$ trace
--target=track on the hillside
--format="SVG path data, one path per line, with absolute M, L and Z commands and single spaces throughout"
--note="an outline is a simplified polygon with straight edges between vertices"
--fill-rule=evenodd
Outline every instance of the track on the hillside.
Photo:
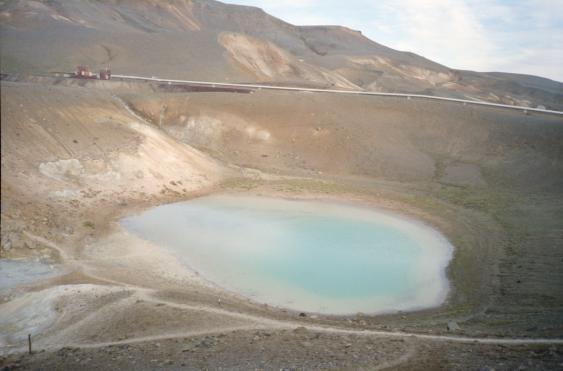
M 517 110 L 525 112 L 534 112 L 559 115 L 563 115 L 562 111 L 549 110 L 540 108 L 532 108 L 528 107 L 493 103 L 481 101 L 470 100 L 417 94 L 377 92 L 350 90 L 326 89 L 286 86 L 282 86 L 255 84 L 227 83 L 203 81 L 168 79 L 163 79 L 155 77 L 150 77 L 126 75 L 114 74 L 111 78 L 126 80 L 149 81 L 171 84 L 185 85 L 195 87 L 204 87 L 220 89 L 232 89 L 233 91 L 245 89 L 261 90 L 259 89 L 271 90 L 292 91 L 326 93 L 337 94 L 359 95 L 389 97 L 399 97 L 407 99 L 422 99 L 461 103 L 465 105 L 476 105 L 494 107 Z

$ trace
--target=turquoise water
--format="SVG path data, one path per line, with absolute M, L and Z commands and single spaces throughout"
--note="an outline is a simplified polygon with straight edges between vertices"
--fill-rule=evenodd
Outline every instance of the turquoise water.
M 160 206 L 122 220 L 122 224 L 129 230 L 140 237 L 167 248 L 185 264 L 216 285 L 263 303 L 297 310 L 335 314 L 375 313 L 424 308 L 439 305 L 446 297 L 448 286 L 445 271 L 452 254 L 452 248 L 446 239 L 434 230 L 418 222 L 380 211 L 321 201 L 297 201 L 274 198 L 224 195 L 205 197 L 186 202 Z

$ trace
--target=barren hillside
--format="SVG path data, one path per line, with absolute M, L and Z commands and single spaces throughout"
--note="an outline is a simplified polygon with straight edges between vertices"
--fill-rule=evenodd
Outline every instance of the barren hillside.
M 519 369 L 552 370 L 563 365 L 563 227 L 563 118 L 558 112 L 512 109 L 441 100 L 244 87 L 235 88 L 149 81 L 79 79 L 48 75 L 55 71 L 72 71 L 77 64 L 88 64 L 94 69 L 111 65 L 112 72 L 161 77 L 419 93 L 563 109 L 563 84 L 534 76 L 453 70 L 411 53 L 395 51 L 365 38 L 360 32 L 337 26 L 293 26 L 254 8 L 230 5 L 211 0 L 117 0 L 49 1 L 0 0 L 1 131 L 0 360 L 1 369 L 106 369 L 281 369 L 512 370 Z M 257 301 L 251 296 L 224 289 L 162 244 L 139 238 L 122 224 L 125 218 L 166 203 L 189 201 L 200 196 L 226 194 L 322 202 L 376 210 L 424 224 L 453 246 L 453 254 L 442 278 L 450 285 L 447 298 L 439 306 L 382 314 L 333 315 L 301 312 Z M 322 252 L 311 263 L 323 264 Z M 34 350 L 28 355 L 28 338 Z M 238 242 L 245 245 L 247 232 Z
M 111 349 L 114 341 L 123 342 L 124 368 L 136 368 L 135 361 L 156 359 L 168 365 L 188 364 L 199 369 L 210 362 L 220 367 L 255 367 L 262 361 L 252 342 L 269 337 L 263 350 L 272 364 L 283 366 L 283 361 L 320 368 L 333 347 L 346 347 L 350 337 L 334 335 L 311 335 L 315 354 L 290 350 L 308 337 L 299 332 L 284 332 L 283 328 L 300 325 L 344 326 L 382 331 L 397 329 L 409 333 L 444 334 L 447 322 L 454 319 L 463 325 L 463 336 L 557 336 L 561 325 L 561 247 L 560 230 L 563 169 L 561 146 L 563 134 L 560 117 L 446 103 L 374 97 L 342 97 L 325 94 L 256 91 L 244 94 L 220 92 L 199 93 L 165 92 L 165 88 L 152 84 L 48 79 L 32 79 L 27 82 L 2 82 L 2 258 L 36 257 L 66 269 L 60 275 L 21 286 L 15 299 L 6 298 L 0 309 L 0 326 L 11 326 L 2 341 L 9 349 L 23 345 L 26 334 L 32 331 L 36 348 L 55 349 L 65 346 L 94 346 L 73 352 L 91 366 L 104 368 L 118 361 L 98 352 Z M 185 199 L 211 192 L 236 192 L 294 197 L 320 197 L 392 209 L 421 219 L 442 231 L 457 249 L 447 274 L 455 290 L 444 306 L 427 311 L 376 317 L 297 317 L 296 313 L 257 304 L 208 286 L 156 246 L 133 237 L 118 226 L 119 218 L 150 206 Z M 433 369 L 447 363 L 463 366 L 498 362 L 496 347 L 484 345 L 480 353 L 470 353 L 467 345 L 434 344 L 420 339 L 407 345 L 383 338 L 378 348 L 389 347 L 383 359 L 374 352 L 340 353 L 333 364 L 343 368 L 396 362 L 406 369 L 424 361 Z M 64 351 L 49 350 L 38 357 L 23 360 L 26 368 L 48 363 L 55 368 L 76 367 L 75 357 L 59 358 Z M 178 351 L 174 344 L 189 336 L 197 344 L 199 334 L 229 359 L 220 359 L 196 348 L 188 353 Z M 511 346 L 503 351 L 505 363 L 518 365 L 523 355 Z M 532 362 L 539 369 L 549 369 L 558 359 L 556 355 Z M 170 338 L 160 348 L 150 348 L 154 340 Z M 30 314 L 43 326 L 30 328 Z M 265 336 L 255 331 L 258 327 L 270 329 Z
M 454 70 L 412 53 L 396 51 L 368 39 L 358 31 L 338 26 L 294 26 L 275 18 L 256 8 L 224 4 L 213 0 L 177 0 L 169 2 L 151 0 L 99 1 L 33 1 L 13 0 L 0 3 L 2 43 L 1 72 L 42 73 L 57 71 L 72 71 L 75 65 L 84 63 L 99 69 L 109 64 L 116 73 L 216 81 L 261 82 L 394 92 L 405 92 L 467 98 L 535 107 L 541 105 L 553 109 L 563 109 L 563 84 L 546 79 L 512 74 L 487 74 Z

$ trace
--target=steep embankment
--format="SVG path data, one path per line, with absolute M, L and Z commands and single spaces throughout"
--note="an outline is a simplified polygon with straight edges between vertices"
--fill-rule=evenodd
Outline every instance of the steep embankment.
M 0 307 L 2 353 L 23 347 L 30 332 L 36 348 L 85 347 L 71 353 L 84 358 L 84 364 L 107 367 L 116 357 L 104 352 L 116 345 L 127 355 L 124 367 L 136 368 L 132 361 L 167 358 L 165 365 L 194 362 L 195 367 L 204 367 L 209 360 L 222 367 L 228 365 L 254 367 L 283 353 L 279 363 L 298 358 L 298 364 L 323 365 L 329 354 L 336 354 L 335 367 L 354 367 L 426 360 L 434 369 L 445 362 L 456 362 L 463 368 L 475 362 L 496 362 L 497 345 L 481 344 L 482 352 L 470 359 L 457 357 L 475 352 L 475 344 L 452 345 L 445 334 L 449 320 L 460 324 L 459 336 L 556 337 L 560 334 L 562 308 L 560 223 L 563 213 L 561 198 L 563 128 L 560 117 L 449 103 L 376 97 L 261 91 L 246 94 L 224 93 L 158 93 L 159 87 L 144 83 L 130 83 L 47 79 L 36 83 L 2 82 L 2 172 L 1 187 L 2 257 L 51 256 L 49 261 L 62 263 L 58 275 L 17 287 Z M 425 311 L 376 317 L 361 315 L 345 318 L 318 315 L 310 316 L 261 305 L 210 286 L 161 248 L 131 236 L 115 222 L 122 216 L 149 206 L 193 197 L 211 187 L 216 191 L 241 192 L 289 197 L 322 198 L 396 210 L 427 222 L 445 234 L 457 250 L 448 271 L 453 293 L 442 307 Z M 69 350 L 48 351 L 25 362 L 73 365 L 74 357 L 59 358 Z M 367 348 L 352 352 L 348 343 L 364 344 L 360 338 L 388 350 L 384 356 Z M 523 355 L 514 348 L 502 350 L 512 364 L 520 364 Z M 413 339 L 397 332 L 430 334 Z M 309 326 L 309 330 L 285 331 L 300 324 Z M 230 361 L 216 356 L 230 350 Z M 557 357 L 552 355 L 544 364 L 551 365 Z M 518 342 L 506 342 L 503 346 L 516 347 Z M 316 351 L 296 352 L 296 348 Z M 444 357 L 436 362 L 435 353 Z
M 557 258 L 562 250 L 559 221 L 563 216 L 562 196 L 563 182 L 563 152 L 560 144 L 563 140 L 563 128 L 560 117 L 508 111 L 500 109 L 389 98 L 347 97 L 325 94 L 274 92 L 256 92 L 250 95 L 199 94 L 155 95 L 129 98 L 135 110 L 153 122 L 160 122 L 161 128 L 177 139 L 223 160 L 273 173 L 334 179 L 339 186 L 329 193 L 344 193 L 354 188 L 362 193 L 389 195 L 390 188 L 402 195 L 398 197 L 435 215 L 450 219 L 457 231 L 448 235 L 458 250 L 450 271 L 457 289 L 453 302 L 475 305 L 482 310 L 473 324 L 483 330 L 489 324 L 495 328 L 504 327 L 495 323 L 509 323 L 512 330 L 530 328 L 526 318 L 533 317 L 538 329 L 547 329 L 560 322 L 563 293 L 559 284 L 563 276 Z M 308 185 L 295 185 L 288 188 L 308 190 Z M 464 219 L 453 222 L 454 214 Z
M 563 166 L 557 159 L 563 158 L 563 152 L 559 144 L 563 139 L 560 117 L 547 115 L 531 115 L 499 109 L 464 106 L 460 104 L 373 97 L 354 97 L 325 94 L 256 91 L 252 94 L 203 93 L 199 94 L 156 94 L 131 97 L 132 107 L 152 121 L 161 123 L 163 129 L 176 138 L 228 161 L 272 171 L 291 172 L 298 171 L 345 175 L 360 175 L 402 181 L 437 181 L 460 186 L 500 187 L 514 189 L 556 191 L 563 186 Z
M 34 246 L 35 242 L 27 241 L 22 231 L 44 230 L 48 239 L 60 237 L 68 220 L 76 217 L 81 209 L 90 209 L 106 204 L 110 205 L 130 199 L 149 199 L 174 194 L 186 194 L 208 186 L 220 179 L 222 167 L 206 155 L 187 145 L 181 143 L 134 117 L 109 92 L 33 84 L 18 84 L 2 82 L 2 123 L 2 241 L 14 248 L 22 247 L 24 243 Z M 22 225 L 22 219 L 27 219 L 28 225 Z

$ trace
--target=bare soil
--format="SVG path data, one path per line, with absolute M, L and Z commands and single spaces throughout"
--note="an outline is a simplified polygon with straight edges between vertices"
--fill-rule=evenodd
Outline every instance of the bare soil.
M 230 368 L 443 369 L 555 369 L 562 366 L 563 350 L 557 342 L 538 344 L 463 342 L 448 338 L 431 338 L 417 335 L 435 335 L 474 338 L 562 339 L 563 317 L 561 220 L 563 216 L 563 152 L 563 124 L 558 117 L 448 104 L 361 97 L 263 92 L 247 94 L 196 92 L 164 93 L 142 84 L 88 82 L 81 86 L 61 80 L 57 86 L 50 82 L 2 82 L 2 171 L 1 188 L 2 258 L 43 256 L 68 268 L 65 275 L 29 284 L 3 299 L 0 314 L 41 302 L 46 313 L 55 313 L 56 321 L 33 335 L 34 355 L 26 355 L 26 317 L 22 311 L 10 316 L 21 335 L 2 347 L 2 365 L 9 368 L 90 369 Z M 214 287 L 193 271 L 189 271 L 162 249 L 129 234 L 116 223 L 121 217 L 163 203 L 188 199 L 213 192 L 238 192 L 298 198 L 332 199 L 393 210 L 422 220 L 443 232 L 457 249 L 448 271 L 453 290 L 445 305 L 435 309 L 382 316 L 359 315 L 343 317 L 299 313 L 258 304 Z M 448 331 L 448 321 L 455 321 L 461 329 Z

